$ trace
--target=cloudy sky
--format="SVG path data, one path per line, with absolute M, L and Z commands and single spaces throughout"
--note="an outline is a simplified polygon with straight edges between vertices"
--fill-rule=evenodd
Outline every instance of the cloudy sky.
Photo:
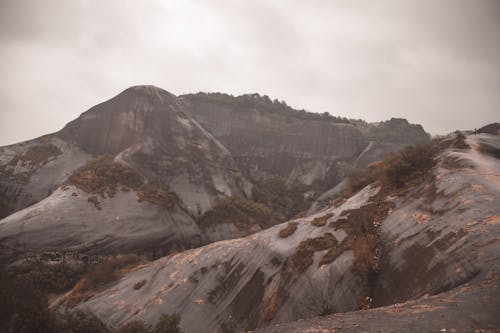
M 56 131 L 90 107 L 115 95 L 131 85 L 154 84 L 176 94 L 204 91 L 238 94 L 256 92 L 284 100 L 293 107 L 374 121 L 403 116 L 411 122 L 420 123 L 433 134 L 474 127 L 500 120 L 500 0 L 373 1 L 231 0 L 140 1 L 110 0 L 0 0 L 0 146 Z

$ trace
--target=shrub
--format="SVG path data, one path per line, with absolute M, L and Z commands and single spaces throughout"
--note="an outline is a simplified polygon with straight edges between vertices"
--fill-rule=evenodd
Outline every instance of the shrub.
M 258 224 L 262 229 L 282 222 L 283 217 L 276 214 L 271 209 L 260 203 L 235 197 L 230 197 L 222 200 L 200 218 L 199 222 L 201 226 L 207 227 L 214 224 L 231 223 L 241 228 L 245 228 L 253 224 Z
M 401 153 L 390 155 L 388 159 L 384 160 L 384 176 L 389 185 L 397 188 L 401 188 L 407 183 L 414 179 L 423 177 L 427 171 L 431 169 L 435 164 L 435 149 L 431 144 L 410 146 L 402 150 Z
M 337 245 L 337 241 L 335 237 L 330 233 L 325 233 L 323 236 L 312 238 L 307 239 L 301 242 L 294 253 L 291 258 L 291 262 L 296 269 L 300 273 L 304 272 L 313 262 L 313 258 L 314 252 L 329 249 Z
M 151 327 L 147 325 L 142 321 L 133 321 L 121 327 L 118 331 L 118 333 L 151 333 Z
M 100 194 L 103 198 L 105 193 L 111 198 L 116 192 L 119 185 L 125 186 L 129 188 L 138 189 L 143 183 L 143 178 L 137 171 L 127 166 L 115 162 L 111 156 L 104 156 L 92 161 L 90 161 L 84 166 L 77 170 L 68 178 L 68 182 L 73 185 L 88 193 Z
M 179 314 L 175 313 L 171 314 L 162 314 L 158 323 L 157 323 L 152 331 L 152 333 L 180 333 L 182 332 L 179 327 L 180 322 L 181 318 Z
M 303 194 L 307 191 L 307 186 L 299 184 L 288 186 L 283 178 L 278 176 L 274 176 L 256 181 L 252 190 L 252 200 L 264 204 L 285 217 L 284 219 L 289 219 L 295 216 L 301 212 L 307 210 L 311 204 L 314 198 L 311 197 L 306 199 Z
M 314 218 L 311 222 L 312 225 L 320 227 L 320 226 L 324 226 L 329 218 L 333 216 L 334 215 L 330 213 L 319 217 Z
M 279 114 L 285 117 L 287 123 L 292 121 L 292 119 L 311 120 L 318 120 L 339 123 L 352 123 L 347 118 L 337 117 L 325 112 L 321 114 L 307 111 L 294 109 L 287 105 L 286 101 L 271 100 L 267 95 L 251 94 L 247 94 L 236 96 L 220 93 L 206 93 L 200 92 L 195 94 L 189 94 L 181 96 L 183 99 L 187 99 L 194 103 L 194 107 L 197 107 L 196 103 L 209 103 L 217 105 L 232 107 L 238 112 L 243 112 L 249 109 L 255 109 L 270 113 Z
M 345 194 L 349 195 L 358 191 L 369 184 L 379 181 L 387 189 L 394 188 L 399 189 L 410 183 L 423 179 L 423 177 L 436 163 L 435 159 L 436 151 L 433 143 L 414 146 L 409 146 L 397 153 L 391 154 L 382 161 L 370 165 L 362 171 L 353 173 L 350 177 L 351 189 Z
M 55 320 L 48 310 L 47 297 L 45 293 L 39 289 L 30 279 L 18 278 L 8 273 L 6 267 L 1 267 L 0 272 L 0 332 L 12 333 L 16 332 L 25 333 L 37 332 L 44 333 L 54 332 Z
M 288 222 L 287 226 L 279 231 L 279 236 L 282 238 L 286 238 L 293 234 L 297 229 L 298 225 L 298 223 L 296 222 Z
M 35 286 L 39 289 L 45 292 L 56 293 L 64 292 L 70 290 L 79 280 L 84 271 L 83 266 L 78 264 L 69 264 L 65 263 L 49 264 L 38 261 L 36 262 L 26 262 L 14 268 L 13 272 L 18 280 L 24 280 Z
M 456 136 L 453 142 L 453 146 L 454 148 L 463 149 L 470 149 L 470 146 L 465 142 L 466 138 L 463 133 L 457 130 L 455 133 L 455 137 Z
M 142 258 L 133 254 L 126 255 L 117 255 L 107 259 L 91 267 L 89 271 L 84 275 L 73 289 L 68 297 L 68 306 L 74 306 L 80 302 L 84 301 L 92 296 L 94 292 L 119 279 L 123 274 L 125 270 L 138 265 L 139 263 L 144 262 Z
M 133 321 L 121 327 L 118 331 L 118 333 L 182 333 L 179 327 L 180 322 L 181 318 L 179 314 L 175 313 L 171 314 L 162 314 L 159 320 L 156 325 L 152 327 L 146 324 L 142 321 Z
M 139 198 L 139 201 L 147 201 L 155 204 L 160 205 L 166 208 L 173 208 L 174 204 L 179 200 L 175 194 L 176 193 L 169 192 L 166 186 L 162 182 L 158 181 L 153 181 L 142 185 L 138 190 L 137 194 Z
M 57 332 L 68 333 L 109 333 L 108 329 L 105 326 L 99 319 L 92 314 L 87 312 L 79 311 L 75 311 L 64 317 L 59 323 Z

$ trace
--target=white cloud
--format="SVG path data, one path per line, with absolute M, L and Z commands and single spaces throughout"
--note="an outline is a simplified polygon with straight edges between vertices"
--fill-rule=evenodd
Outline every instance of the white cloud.
M 470 128 L 498 120 L 500 100 L 500 46 L 497 39 L 500 34 L 500 6 L 498 2 L 483 0 L 474 1 L 446 0 L 437 2 L 407 1 L 307 1 L 233 1 L 225 0 L 203 1 L 86 1 L 0 0 L 0 144 L 7 144 L 55 131 L 90 107 L 135 84 L 155 84 L 176 94 L 201 91 L 218 91 L 236 94 L 257 92 L 281 99 L 298 108 L 375 121 L 397 116 L 422 124 L 433 133 L 443 133 L 458 128 Z

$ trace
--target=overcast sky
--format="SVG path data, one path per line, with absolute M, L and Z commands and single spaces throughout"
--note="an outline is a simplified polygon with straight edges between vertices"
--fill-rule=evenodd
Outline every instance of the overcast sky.
M 475 127 L 500 120 L 500 1 L 467 0 L 322 1 L 220 0 L 152 1 L 0 0 L 0 146 L 56 131 L 90 107 L 112 97 L 131 85 L 152 84 L 177 94 L 202 91 L 238 94 L 258 92 L 284 101 L 296 108 L 371 121 L 400 117 L 423 125 L 426 130 L 434 134 Z

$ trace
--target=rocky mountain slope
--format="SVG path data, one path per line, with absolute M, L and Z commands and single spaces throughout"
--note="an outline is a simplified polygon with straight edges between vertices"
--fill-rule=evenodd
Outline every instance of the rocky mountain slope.
M 499 329 L 500 323 L 498 316 L 500 276 L 499 240 L 500 236 L 500 162 L 489 152 L 500 149 L 500 137 L 483 134 L 462 140 L 458 137 L 440 143 L 435 162 L 424 161 L 420 150 L 410 150 L 385 163 L 400 163 L 389 176 L 395 183 L 389 187 L 389 180 L 370 184 L 344 202 L 333 206 L 312 216 L 284 223 L 245 238 L 223 241 L 163 258 L 137 268 L 106 289 L 97 292 L 75 308 L 92 312 L 109 327 L 116 328 L 135 319 L 155 323 L 162 313 L 178 312 L 182 315 L 181 326 L 186 332 L 212 331 L 217 332 L 236 332 L 261 327 L 263 332 L 346 331 L 354 332 L 375 331 L 443 331 L 464 332 Z M 418 164 L 432 169 L 419 169 Z M 58 302 L 64 308 L 64 298 Z
M 187 248 L 218 240 L 244 236 L 263 229 L 307 209 L 307 204 L 319 189 L 327 189 L 341 180 L 350 169 L 381 157 L 387 150 L 379 147 L 346 119 L 294 110 L 282 102 L 273 101 L 257 95 L 234 97 L 227 95 L 185 95 L 179 98 L 159 88 L 151 86 L 138 86 L 127 89 L 109 100 L 93 107 L 68 124 L 59 132 L 25 142 L 0 148 L 0 218 L 0 242 L 16 251 L 83 251 L 93 253 L 141 250 L 148 248 Z M 234 214 L 228 214 L 218 223 L 214 223 L 217 213 L 226 208 L 224 198 L 236 198 L 231 203 Z M 427 135 L 417 127 L 415 137 Z M 286 178 L 284 183 L 270 175 Z
M 276 175 L 283 177 L 290 183 L 297 182 L 308 185 L 314 184 L 323 189 L 329 189 L 339 182 L 353 166 L 363 166 L 380 159 L 388 153 L 409 144 L 429 142 L 430 138 L 420 125 L 410 125 L 405 119 L 395 119 L 375 125 L 359 121 L 355 122 L 344 118 L 334 117 L 326 113 L 318 114 L 293 109 L 284 103 L 256 94 L 233 97 L 225 94 L 211 94 L 199 93 L 180 96 L 187 106 L 187 112 L 209 131 L 229 149 L 241 170 L 251 179 L 256 179 Z
M 204 236 L 194 220 L 214 205 L 217 200 L 226 197 L 244 197 L 248 184 L 235 165 L 227 149 L 194 120 L 185 114 L 183 106 L 177 97 L 161 89 L 150 86 L 131 87 L 113 98 L 88 110 L 57 133 L 35 140 L 2 148 L 2 176 L 0 181 L 2 209 L 5 215 L 28 206 L 0 221 L 0 236 L 4 246 L 30 251 L 49 250 L 73 250 L 97 252 L 140 250 L 148 247 L 173 245 L 179 243 L 184 247 L 202 244 Z

